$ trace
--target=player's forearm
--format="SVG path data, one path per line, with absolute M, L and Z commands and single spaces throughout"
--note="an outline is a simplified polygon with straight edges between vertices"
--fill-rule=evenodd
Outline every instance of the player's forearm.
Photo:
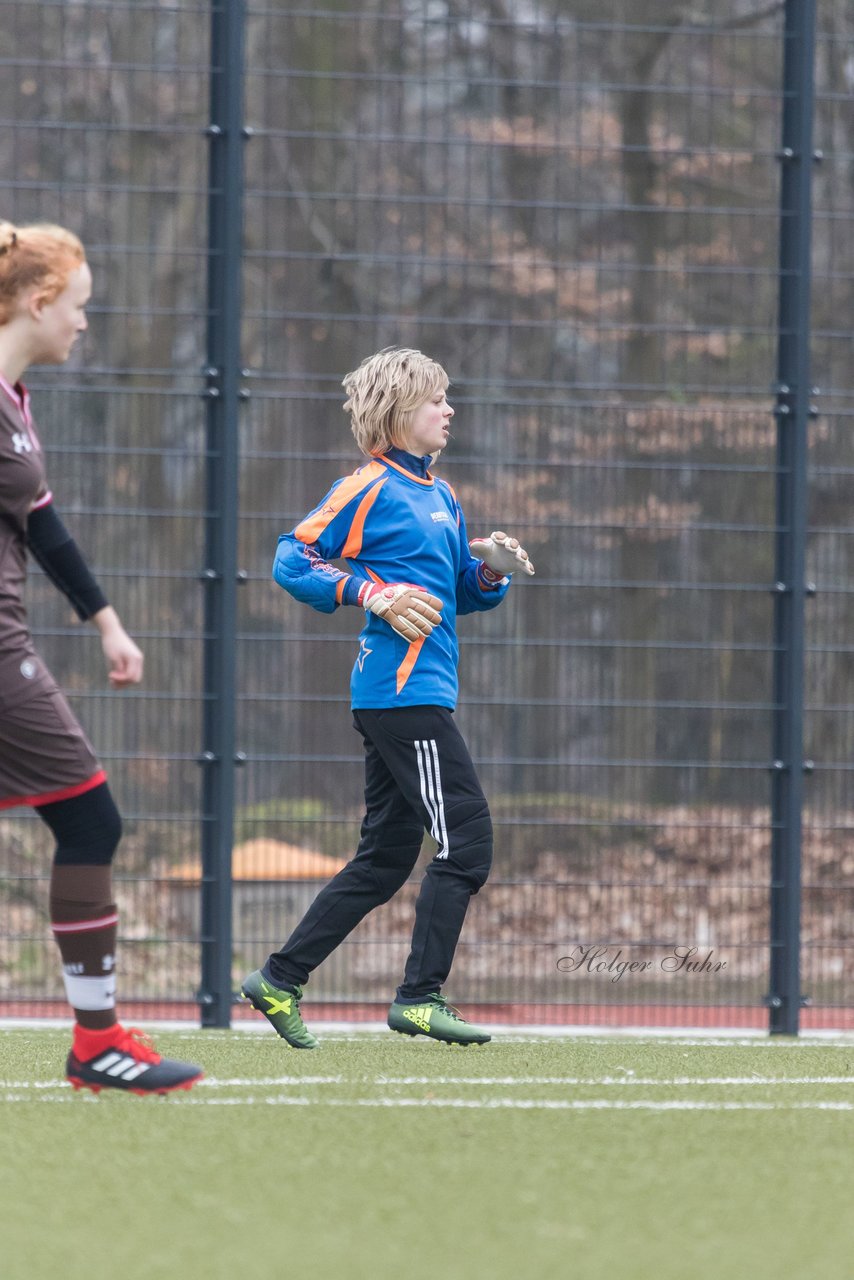
M 296 599 L 322 612 L 332 613 L 342 602 L 341 595 L 351 578 L 325 561 L 316 549 L 301 542 L 290 535 L 282 535 L 279 540 L 272 572 L 274 581 Z
M 109 603 L 71 535 L 51 503 L 32 510 L 28 518 L 26 535 L 29 550 L 48 578 L 66 597 L 82 620 L 89 620 Z
M 504 598 L 510 586 L 510 579 L 506 577 L 488 586 L 481 580 L 480 567 L 482 562 L 471 559 L 459 576 L 457 583 L 457 613 L 461 615 L 476 612 L 487 611 L 497 606 Z
M 95 626 L 103 639 L 125 630 L 113 606 L 106 605 L 90 616 L 88 620 Z

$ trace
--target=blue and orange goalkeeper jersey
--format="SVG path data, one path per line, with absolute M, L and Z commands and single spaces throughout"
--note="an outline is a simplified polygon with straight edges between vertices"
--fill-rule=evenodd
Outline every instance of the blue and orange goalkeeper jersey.
M 471 555 L 462 511 L 451 486 L 428 471 L 429 457 L 420 459 L 394 448 L 336 482 L 320 504 L 288 534 L 280 536 L 273 571 L 274 579 L 295 598 L 323 612 L 333 612 L 340 604 L 353 604 L 364 581 L 416 584 L 443 601 L 441 624 L 429 636 L 410 643 L 374 614 L 368 612 L 351 678 L 352 708 L 382 708 L 429 704 L 455 708 L 458 693 L 456 616 L 460 614 L 494 608 L 506 594 L 509 578 L 491 587 L 480 574 L 482 562 Z M 329 563 L 334 560 L 344 561 L 346 571 Z

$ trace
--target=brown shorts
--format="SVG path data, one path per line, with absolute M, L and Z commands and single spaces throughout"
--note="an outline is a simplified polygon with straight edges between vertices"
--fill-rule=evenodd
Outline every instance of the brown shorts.
M 100 784 L 106 777 L 92 747 L 62 693 L 57 688 L 46 688 L 22 704 L 2 711 L 0 715 L 0 809 L 21 805 L 40 805 L 70 798 Z

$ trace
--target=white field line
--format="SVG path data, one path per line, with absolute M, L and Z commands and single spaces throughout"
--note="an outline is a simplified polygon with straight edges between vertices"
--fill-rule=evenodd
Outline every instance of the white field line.
M 606 1027 L 581 1025 L 533 1025 L 485 1024 L 491 1035 L 503 1043 L 530 1044 L 532 1040 L 582 1041 L 588 1044 L 613 1045 L 615 1041 L 625 1040 L 635 1044 L 671 1044 L 689 1047 L 720 1046 L 738 1046 L 778 1048 L 851 1048 L 854 1044 L 854 1032 L 837 1030 L 803 1032 L 798 1038 L 769 1036 L 764 1030 L 746 1032 L 740 1029 L 711 1028 L 707 1031 L 700 1028 Z M 304 1009 L 307 1018 L 324 1043 L 344 1043 L 369 1040 L 389 1041 L 389 1031 L 384 1022 L 364 1023 L 311 1021 L 309 1009 Z M 170 1035 L 170 1039 L 198 1043 L 200 1036 L 198 1023 L 185 1020 L 145 1019 L 146 1028 Z M 235 1025 L 228 1029 L 205 1031 L 220 1041 L 245 1041 L 255 1036 L 275 1036 L 274 1032 L 262 1018 Z M 0 1019 L 0 1031 L 28 1031 L 36 1034 L 44 1030 L 70 1030 L 69 1019 L 9 1018 Z M 421 1046 L 432 1042 L 416 1040 L 412 1042 Z
M 854 1102 L 840 1102 L 811 1100 L 787 1103 L 736 1101 L 699 1101 L 687 1099 L 659 1101 L 645 1099 L 641 1100 L 593 1099 L 588 1100 L 496 1098 L 484 1100 L 456 1098 L 364 1098 L 360 1099 L 326 1098 L 295 1095 L 259 1096 L 249 1094 L 235 1098 L 195 1095 L 183 1097 L 175 1104 L 185 1106 L 275 1106 L 349 1108 L 425 1108 L 483 1110 L 518 1109 L 532 1111 L 634 1111 L 651 1113 L 672 1111 L 733 1112 L 753 1111 L 764 1112 L 820 1111 L 841 1112 L 854 1112 Z M 40 1101 L 51 1103 L 74 1103 L 78 1101 L 69 1091 L 42 1096 Z M 31 1101 L 28 1095 L 8 1093 L 3 1100 L 9 1103 Z M 100 1101 L 88 1093 L 81 1100 L 83 1105 L 90 1105 Z
M 630 1071 L 623 1075 L 594 1077 L 566 1076 L 405 1076 L 346 1077 L 342 1075 L 316 1076 L 294 1076 L 225 1078 L 207 1077 L 198 1082 L 197 1088 L 208 1090 L 237 1089 L 282 1088 L 349 1084 L 354 1087 L 497 1087 L 580 1087 L 584 1088 L 617 1087 L 677 1087 L 681 1088 L 745 1086 L 774 1087 L 785 1085 L 812 1086 L 853 1085 L 854 1076 L 810 1076 L 788 1077 L 758 1075 L 702 1077 L 684 1076 L 659 1078 L 636 1076 Z M 62 1078 L 44 1081 L 0 1081 L 0 1089 L 18 1093 L 30 1091 L 70 1090 L 70 1083 Z M 236 1103 L 243 1099 L 231 1099 Z
M 638 1077 L 631 1070 L 624 1075 L 595 1077 L 557 1076 L 396 1076 L 381 1075 L 371 1078 L 351 1077 L 349 1083 L 355 1086 L 429 1086 L 433 1085 L 474 1086 L 562 1086 L 585 1087 L 616 1086 L 654 1086 L 675 1087 L 708 1086 L 849 1085 L 854 1084 L 854 1076 L 822 1076 L 778 1077 L 754 1075 L 739 1077 L 734 1076 L 704 1077 L 685 1076 L 668 1078 Z M 212 1076 L 199 1082 L 201 1087 L 266 1087 L 314 1084 L 341 1084 L 346 1077 L 295 1077 L 219 1079 Z
M 796 1037 L 778 1037 L 759 1031 L 751 1035 L 740 1031 L 728 1033 L 719 1029 L 708 1033 L 649 1029 L 616 1028 L 610 1033 L 599 1027 L 594 1032 L 582 1027 L 551 1028 L 545 1027 L 503 1028 L 481 1023 L 497 1043 L 529 1045 L 533 1042 L 555 1042 L 570 1050 L 574 1041 L 611 1047 L 621 1040 L 634 1045 L 671 1045 L 679 1047 L 741 1047 L 779 1049 L 788 1048 L 854 1048 L 854 1032 L 809 1032 Z M 331 1031 L 306 1016 L 310 1029 L 316 1033 L 322 1043 L 389 1042 L 389 1028 L 373 1027 L 362 1029 L 355 1025 L 347 1029 L 337 1027 Z M 275 1036 L 273 1029 L 263 1025 L 259 1028 L 232 1030 L 221 1033 L 235 1040 L 251 1038 L 252 1034 Z M 436 1043 L 425 1037 L 412 1037 L 411 1044 L 421 1050 Z M 198 1035 L 186 1034 L 185 1039 L 198 1041 Z M 485 1054 L 490 1053 L 487 1046 L 476 1046 Z M 460 1046 L 445 1046 L 456 1051 Z M 159 1028 L 165 1033 L 168 1027 Z
M 570 1050 L 575 1039 L 586 1044 L 612 1047 L 622 1039 L 632 1045 L 661 1045 L 663 1040 L 669 1046 L 702 1048 L 711 1047 L 747 1047 L 757 1049 L 837 1048 L 851 1050 L 854 1046 L 854 1033 L 838 1032 L 826 1033 L 827 1038 L 817 1038 L 822 1033 L 811 1033 L 794 1038 L 769 1036 L 761 1031 L 750 1037 L 739 1032 L 727 1036 L 719 1031 L 708 1035 L 673 1034 L 665 1030 L 659 1034 L 647 1028 L 636 1036 L 631 1029 L 615 1029 L 613 1034 L 603 1035 L 599 1028 L 594 1035 L 583 1028 L 563 1028 L 557 1033 L 546 1028 L 531 1028 L 529 1032 L 521 1032 L 516 1027 L 512 1032 L 484 1024 L 491 1035 L 502 1044 L 529 1044 L 539 1041 L 563 1042 L 561 1047 Z M 322 1024 L 311 1023 L 311 1029 L 317 1033 L 322 1045 L 361 1042 L 389 1042 L 389 1029 L 351 1027 L 348 1031 L 337 1029 L 333 1032 L 326 1030 Z M 254 1035 L 276 1037 L 268 1026 L 214 1032 L 217 1041 L 244 1042 Z M 431 1051 L 436 1043 L 426 1038 L 413 1037 L 409 1045 L 410 1051 Z M 171 1040 L 199 1043 L 199 1032 L 171 1034 Z M 476 1046 L 485 1054 L 489 1053 L 487 1046 Z M 164 1025 L 158 1029 L 165 1034 L 170 1029 Z M 449 1051 L 457 1051 L 459 1046 L 446 1046 Z
M 289 1095 L 250 1097 L 232 1098 L 193 1096 L 187 1099 L 185 1105 L 271 1105 L 344 1108 L 361 1107 L 384 1108 L 437 1108 L 483 1110 L 510 1109 L 560 1111 L 609 1110 L 630 1110 L 654 1112 L 673 1111 L 761 1111 L 766 1112 L 812 1110 L 853 1112 L 854 1102 L 807 1101 L 794 1103 L 674 1100 L 669 1101 L 596 1099 L 589 1100 L 496 1098 L 484 1100 L 453 1098 L 365 1098 L 361 1099 L 315 1098 Z
M 474 1076 L 469 1077 L 457 1076 L 438 1077 L 432 1076 L 378 1076 L 374 1083 L 396 1085 L 429 1085 L 433 1084 L 509 1086 L 520 1085 L 547 1085 L 591 1087 L 636 1085 L 651 1086 L 735 1085 L 828 1084 L 854 1084 L 854 1076 L 825 1076 L 779 1077 L 753 1075 L 744 1077 L 701 1077 L 687 1076 L 667 1078 L 639 1077 L 629 1070 L 625 1075 L 596 1077 L 548 1076 L 510 1076 L 496 1077 Z

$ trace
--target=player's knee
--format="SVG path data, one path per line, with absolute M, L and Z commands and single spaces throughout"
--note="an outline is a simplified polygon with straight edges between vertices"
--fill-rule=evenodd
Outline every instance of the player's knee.
M 372 867 L 374 877 L 381 895 L 380 902 L 384 903 L 390 900 L 399 890 L 409 877 L 411 867 L 381 865 Z
M 417 831 L 414 837 L 391 848 L 377 850 L 370 865 L 385 902 L 395 895 L 407 880 L 417 862 L 422 842 L 421 832 Z
M 364 828 L 358 852 L 350 865 L 354 870 L 372 879 L 384 903 L 393 897 L 407 880 L 417 862 L 423 840 L 423 832 L 418 824 L 406 823 L 388 823 L 377 829 Z
M 107 784 L 104 783 L 77 797 L 47 805 L 38 807 L 38 812 L 53 833 L 56 840 L 55 861 L 56 865 L 108 865 L 112 862 L 122 834 L 122 820 Z
M 95 829 L 93 843 L 94 862 L 106 865 L 112 862 L 121 839 L 123 831 L 123 825 L 121 816 L 115 804 L 110 796 L 110 805 L 105 808 Z
M 122 835 L 122 819 L 114 805 L 113 811 L 101 814 L 88 831 L 84 839 L 71 841 L 60 839 L 57 844 L 55 858 L 56 865 L 108 865 L 112 863 Z
M 469 807 L 465 814 L 458 815 L 449 839 L 448 863 L 464 876 L 472 893 L 476 893 L 487 880 L 493 860 L 493 829 L 489 811 L 485 801 Z
M 472 893 L 476 893 L 487 881 L 491 867 L 493 855 L 491 840 L 488 846 L 478 849 L 476 857 L 471 863 L 468 869 L 469 881 L 472 887 Z

